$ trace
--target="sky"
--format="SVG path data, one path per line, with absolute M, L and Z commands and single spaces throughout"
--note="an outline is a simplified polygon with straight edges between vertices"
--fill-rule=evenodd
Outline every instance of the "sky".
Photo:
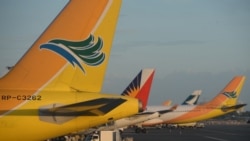
M 142 68 L 155 68 L 156 72 L 149 100 L 149 105 L 158 105 L 169 99 L 175 104 L 180 103 L 194 90 L 199 89 L 203 91 L 199 102 L 209 101 L 212 98 L 236 75 L 245 75 L 247 78 L 238 102 L 249 104 L 245 109 L 250 110 L 250 75 L 250 1 L 246 0 L 153 0 L 124 0 L 121 9 L 108 67 L 102 91 L 106 93 L 121 93 Z M 68 0 L 45 0 L 41 1 L 37 0 L 24 0 L 20 1 L 8 0 L 2 0 L 0 4 L 0 75 L 2 75 L 7 71 L 5 66 L 11 66 L 15 64 L 66 4 Z

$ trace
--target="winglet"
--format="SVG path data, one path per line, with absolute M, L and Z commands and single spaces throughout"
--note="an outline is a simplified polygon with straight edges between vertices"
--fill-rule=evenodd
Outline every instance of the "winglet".
M 121 95 L 126 96 L 126 95 L 129 96 L 137 98 L 141 100 L 143 105 L 143 109 L 147 109 L 146 108 L 148 101 L 148 99 L 152 83 L 154 75 L 155 70 L 153 69 L 144 69 L 139 72 L 139 73 L 128 86 L 123 92 Z

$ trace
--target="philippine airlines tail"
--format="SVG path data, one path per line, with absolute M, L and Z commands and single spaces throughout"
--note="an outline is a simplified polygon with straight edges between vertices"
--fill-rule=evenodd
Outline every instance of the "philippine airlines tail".
M 152 83 L 154 75 L 155 70 L 153 69 L 144 69 L 139 72 L 139 73 L 128 86 L 122 93 L 121 95 L 126 96 L 134 97 L 141 100 L 143 105 L 143 109 L 147 109 L 146 108 L 148 101 L 148 99 Z
M 227 107 L 235 106 L 237 104 L 237 100 L 241 92 L 243 85 L 245 81 L 245 76 L 235 76 L 226 86 L 225 88 L 220 91 L 220 93 L 209 102 L 207 104 L 212 106 Z
M 45 90 L 72 91 L 99 92 L 101 89 L 109 57 L 116 25 L 121 4 L 121 1 L 113 0 L 92 0 L 88 1 L 84 0 L 70 0 L 63 10 L 47 28 L 15 66 L 11 69 L 9 73 L 0 80 L 0 89 L 33 90 Z

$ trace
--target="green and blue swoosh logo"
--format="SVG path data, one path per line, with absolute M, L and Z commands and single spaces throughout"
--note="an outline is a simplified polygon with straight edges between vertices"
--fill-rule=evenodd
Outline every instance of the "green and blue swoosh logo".
M 223 92 L 223 94 L 229 98 L 237 98 L 236 92 L 234 91 L 230 92 Z
M 82 41 L 70 41 L 58 39 L 52 40 L 47 43 L 41 45 L 40 48 L 41 49 L 47 49 L 52 51 L 60 55 L 66 59 L 73 67 L 77 66 L 85 73 L 84 67 L 83 67 L 82 63 L 83 63 L 90 66 L 96 66 L 101 64 L 105 59 L 105 53 L 101 52 L 101 50 L 103 46 L 103 41 L 99 36 L 96 44 L 94 41 L 94 36 L 92 35 L 91 34 L 88 38 Z

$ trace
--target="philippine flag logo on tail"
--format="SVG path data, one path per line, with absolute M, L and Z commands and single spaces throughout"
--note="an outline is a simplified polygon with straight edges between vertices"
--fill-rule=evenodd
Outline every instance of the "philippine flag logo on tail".
M 139 72 L 139 73 L 128 86 L 123 92 L 121 95 L 126 96 L 128 96 L 136 98 L 141 100 L 142 102 L 143 107 L 145 110 L 148 102 L 148 99 L 152 83 L 152 82 L 154 75 L 154 69 L 143 69 L 143 70 Z
M 90 35 L 88 38 L 82 41 L 70 41 L 59 39 L 51 40 L 47 43 L 41 45 L 39 49 L 47 49 L 52 51 L 58 54 L 67 60 L 73 67 L 77 66 L 84 72 L 82 73 L 86 73 L 84 68 L 82 64 L 80 63 L 83 63 L 90 66 L 96 66 L 102 64 L 102 63 L 105 59 L 105 53 L 101 52 L 101 50 L 103 46 L 103 41 L 99 36 L 96 43 L 94 41 L 94 36 Z

